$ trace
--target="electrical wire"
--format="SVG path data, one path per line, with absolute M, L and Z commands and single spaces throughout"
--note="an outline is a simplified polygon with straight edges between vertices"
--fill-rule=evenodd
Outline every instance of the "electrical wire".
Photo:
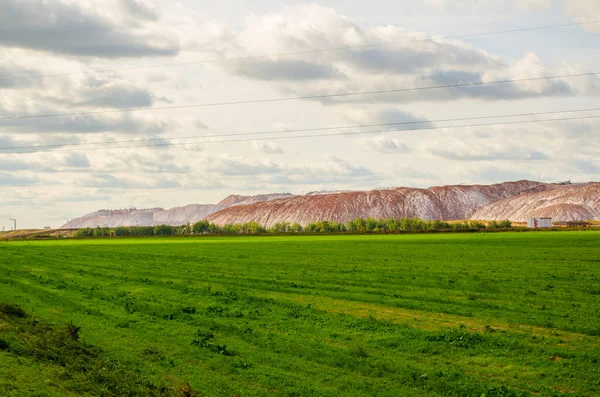
M 471 128 L 489 126 L 496 126 L 526 124 L 564 121 L 568 121 L 600 118 L 600 114 L 596 116 L 588 116 L 535 120 L 515 121 L 495 123 L 464 124 L 462 125 L 438 127 L 428 127 L 408 129 L 384 130 L 373 131 L 347 132 L 328 134 L 317 134 L 293 136 L 280 136 L 268 138 L 254 138 L 227 140 L 194 142 L 171 143 L 169 142 L 153 144 L 122 146 L 112 146 L 89 148 L 81 148 L 58 150 L 53 150 L 52 153 L 61 152 L 90 151 L 113 149 L 125 149 L 149 147 L 154 148 L 160 147 L 175 146 L 223 143 L 233 143 L 272 140 L 299 139 L 323 137 L 362 135 L 369 134 L 379 134 L 393 132 L 435 130 L 459 128 Z M 34 150 L 32 151 L 6 152 L 1 152 L 0 154 L 18 154 L 39 153 Z
M 141 108 L 117 109 L 76 112 L 14 116 L 0 117 L 0 121 L 5 120 L 13 120 L 56 117 L 75 116 L 103 114 L 126 113 L 193 108 L 215 107 L 237 105 L 282 102 L 315 99 L 335 98 L 368 95 L 422 91 L 448 88 L 471 87 L 532 81 L 537 81 L 566 78 L 570 78 L 600 75 L 600 72 L 582 73 L 540 77 L 528 78 L 499 80 L 483 82 L 462 83 L 419 87 L 382 90 L 316 95 L 248 100 L 181 105 Z
M 166 140 L 173 141 L 192 139 L 212 139 L 221 137 L 264 135 L 300 132 L 323 131 L 339 130 L 344 129 L 379 127 L 403 125 L 410 125 L 436 123 L 480 120 L 502 118 L 525 117 L 556 114 L 577 113 L 592 111 L 600 111 L 600 107 L 592 108 L 523 113 L 495 115 L 429 120 L 410 121 L 386 123 L 354 125 L 344 126 L 296 129 L 291 129 L 262 131 L 207 135 L 197 135 L 169 138 L 152 138 L 131 140 L 105 141 L 74 143 L 39 145 L 16 146 L 8 147 L 0 147 L 0 153 L 9 150 L 21 150 L 23 149 L 36 150 L 36 152 L 44 152 L 41 149 L 62 148 L 67 147 L 82 146 L 130 143 L 157 142 L 162 142 Z

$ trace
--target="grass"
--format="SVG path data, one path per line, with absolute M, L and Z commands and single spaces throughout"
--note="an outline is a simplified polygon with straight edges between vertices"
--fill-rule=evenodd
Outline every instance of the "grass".
M 187 382 L 201 396 L 556 396 L 600 396 L 600 232 L 588 232 L 350 236 L 245 237 L 178 238 L 0 242 L 0 323 L 0 395 L 123 395 L 109 389 L 125 378 L 129 395 L 148 395 L 147 390 L 159 390 L 167 395 L 180 395 Z M 32 340 L 37 320 L 65 336 L 70 326 L 78 327 L 77 341 L 97 352 L 71 364 L 13 348 L 15 341 Z M 90 376 L 80 368 L 96 368 L 99 362 L 116 362 L 122 371 L 105 380 Z M 18 305 L 27 317 L 6 314 L 3 308 Z

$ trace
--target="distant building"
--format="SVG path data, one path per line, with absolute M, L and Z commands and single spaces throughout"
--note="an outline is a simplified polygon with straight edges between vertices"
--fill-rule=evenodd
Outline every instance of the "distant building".
M 530 228 L 552 228 L 553 224 L 552 223 L 552 218 L 543 218 L 538 217 L 534 218 L 529 218 L 527 221 L 527 227 Z
M 51 229 L 51 226 L 44 226 L 44 229 L 48 230 Z

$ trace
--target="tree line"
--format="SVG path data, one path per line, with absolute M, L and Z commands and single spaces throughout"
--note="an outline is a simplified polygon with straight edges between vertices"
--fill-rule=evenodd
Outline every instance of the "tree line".
M 121 237 L 163 236 L 208 235 L 265 234 L 334 233 L 379 233 L 439 231 L 443 230 L 454 231 L 509 229 L 513 226 L 509 220 L 484 223 L 478 221 L 448 222 L 437 220 L 424 220 L 416 218 L 404 218 L 400 219 L 390 218 L 383 219 L 367 218 L 357 218 L 346 223 L 331 221 L 319 221 L 303 226 L 298 223 L 280 222 L 268 228 L 256 222 L 248 222 L 221 226 L 205 221 L 198 222 L 181 226 L 170 226 L 166 225 L 121 227 L 112 228 L 106 227 L 88 228 L 80 229 L 75 233 L 75 237 L 108 237 L 112 236 Z

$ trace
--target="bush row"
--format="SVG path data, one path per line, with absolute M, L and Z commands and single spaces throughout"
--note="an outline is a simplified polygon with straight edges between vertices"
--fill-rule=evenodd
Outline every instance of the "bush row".
M 314 222 L 304 227 L 297 223 L 281 222 L 267 228 L 255 222 L 249 222 L 237 224 L 220 226 L 206 221 L 201 221 L 191 224 L 180 226 L 172 226 L 162 225 L 151 227 L 122 227 L 112 228 L 104 227 L 80 229 L 75 233 L 75 237 L 107 237 L 113 235 L 120 237 L 127 236 L 174 236 L 179 235 L 258 234 L 271 233 L 275 234 L 290 233 L 339 233 L 343 232 L 358 233 L 407 232 L 446 230 L 508 229 L 512 227 L 511 221 L 492 221 L 486 224 L 476 221 L 453 223 L 445 222 L 437 220 L 429 221 L 413 218 L 396 219 L 390 218 L 385 219 L 359 218 L 346 223 L 325 221 Z

